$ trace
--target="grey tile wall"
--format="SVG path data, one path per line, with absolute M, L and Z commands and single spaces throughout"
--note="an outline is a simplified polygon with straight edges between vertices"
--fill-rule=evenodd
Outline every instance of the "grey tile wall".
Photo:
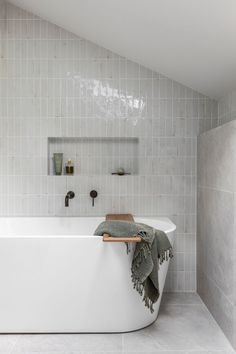
M 236 90 L 231 92 L 230 92 L 224 96 L 221 97 L 218 101 L 218 115 L 219 125 L 226 123 L 235 119 L 236 119 Z
M 139 139 L 135 138 L 117 137 L 85 137 L 53 138 L 49 137 L 48 142 L 48 171 L 49 175 L 54 175 L 53 153 L 63 151 L 63 155 L 64 161 L 68 161 L 68 159 L 72 159 L 74 166 L 74 174 L 77 175 L 110 175 L 117 172 L 121 165 L 126 174 L 137 175 L 143 169 L 139 167 L 140 156 L 143 152 L 143 148 L 139 142 Z M 64 168 L 61 174 L 65 174 Z
M 177 225 L 175 248 L 175 257 L 171 265 L 166 287 L 173 291 L 194 291 L 196 287 L 196 147 L 198 133 L 217 125 L 217 102 L 210 99 L 170 79 L 130 61 L 20 9 L 1 0 L 0 5 L 0 202 L 0 216 L 45 215 L 103 215 L 108 212 L 130 212 L 136 215 L 169 216 Z M 79 173 L 73 177 L 56 177 L 47 175 L 47 137 L 134 137 L 139 139 L 139 174 L 120 178 L 116 176 L 90 174 L 86 176 Z M 72 188 L 77 194 L 70 207 L 65 209 L 63 204 L 65 192 Z M 89 193 L 90 189 L 98 189 L 99 195 L 95 207 L 91 207 Z
M 236 348 L 236 247 L 235 229 L 236 221 L 236 205 L 235 201 L 236 183 L 236 121 L 232 121 L 202 134 L 198 140 L 198 198 L 197 221 L 197 257 L 198 291 L 204 301 L 217 321 L 235 348 Z

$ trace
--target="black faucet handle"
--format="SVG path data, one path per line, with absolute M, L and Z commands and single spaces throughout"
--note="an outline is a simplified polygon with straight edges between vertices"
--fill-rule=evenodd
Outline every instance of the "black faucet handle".
M 73 199 L 75 197 L 75 193 L 73 191 L 69 191 L 68 193 L 67 191 L 67 195 L 69 199 Z
M 90 196 L 92 199 L 92 205 L 94 208 L 94 200 L 97 196 L 98 194 L 96 190 L 92 190 L 91 192 L 90 190 Z

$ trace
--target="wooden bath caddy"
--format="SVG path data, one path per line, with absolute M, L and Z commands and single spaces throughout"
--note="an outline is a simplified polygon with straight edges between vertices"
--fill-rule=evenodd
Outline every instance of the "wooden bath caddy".
M 141 242 L 141 240 L 142 240 L 140 236 L 126 237 L 112 237 L 108 234 L 106 233 L 104 234 L 103 235 L 103 242 L 134 242 L 132 243 Z M 134 222 L 134 219 L 132 215 L 130 214 L 107 214 L 106 216 L 106 220 L 117 220 Z

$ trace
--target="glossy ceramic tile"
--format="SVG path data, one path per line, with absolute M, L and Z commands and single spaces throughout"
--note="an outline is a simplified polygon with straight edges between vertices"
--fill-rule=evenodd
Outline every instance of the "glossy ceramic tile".
M 206 97 L 162 75 L 96 45 L 38 17 L 1 0 L 0 15 L 0 55 L 1 59 L 0 84 L 0 164 L 5 167 L 0 170 L 0 216 L 69 215 L 103 215 L 109 212 L 130 212 L 137 215 L 150 215 L 168 216 L 177 223 L 177 234 L 196 235 L 196 225 L 190 223 L 196 216 L 196 136 L 200 132 L 215 126 L 217 115 L 217 102 Z M 99 144 L 93 144 L 94 150 L 87 152 L 85 143 L 76 150 L 74 143 L 56 147 L 64 151 L 64 163 L 67 158 L 74 158 L 76 176 L 62 177 L 56 178 L 48 175 L 48 154 L 47 147 L 48 137 L 97 138 L 136 138 L 139 142 L 135 159 L 130 159 L 130 149 L 122 153 L 110 150 L 112 158 L 107 157 L 107 151 L 101 150 Z M 181 249 L 176 252 L 176 258 L 170 270 L 166 285 L 167 290 L 192 291 L 196 290 L 195 238 L 189 238 L 190 248 Z M 122 178 L 122 182 L 110 174 L 111 169 L 122 165 L 136 174 Z M 76 196 L 70 208 L 64 209 L 64 196 L 69 189 L 76 190 Z M 99 193 L 95 207 L 92 208 L 89 193 L 91 189 L 96 189 Z M 136 168 L 129 168 L 134 161 Z

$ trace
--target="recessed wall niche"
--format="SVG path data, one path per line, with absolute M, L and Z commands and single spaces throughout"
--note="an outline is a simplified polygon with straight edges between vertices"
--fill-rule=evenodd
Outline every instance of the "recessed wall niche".
M 74 175 L 110 175 L 114 172 L 116 172 L 118 168 L 123 168 L 125 172 L 133 175 L 138 174 L 139 169 L 138 162 L 138 155 L 139 139 L 126 137 L 125 138 L 109 137 L 48 137 L 48 175 L 54 175 L 53 162 L 53 153 L 58 152 L 63 153 L 63 174 L 65 174 L 64 168 L 68 159 L 72 160 L 74 164 Z

